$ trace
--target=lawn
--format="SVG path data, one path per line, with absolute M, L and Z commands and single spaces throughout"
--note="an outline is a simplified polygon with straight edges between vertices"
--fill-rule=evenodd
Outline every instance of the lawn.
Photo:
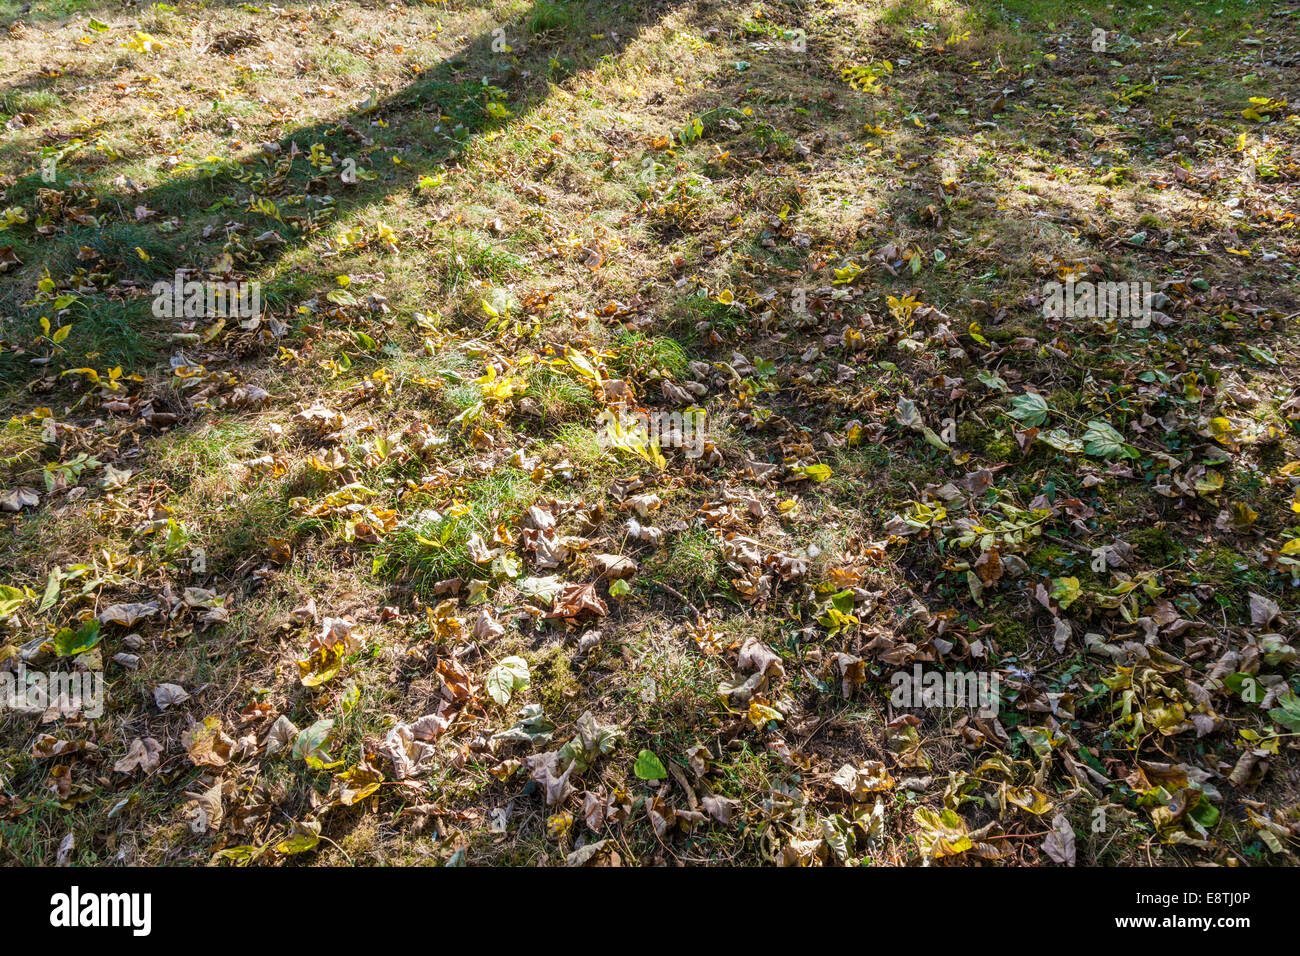
M 1300 847 L 1300 280 L 1300 8 L 1293 3 L 1009 0 L 285 3 L 0 0 L 0 693 L 33 674 L 102 675 L 103 699 L 50 708 L 0 698 L 0 863 L 109 865 L 1295 865 Z

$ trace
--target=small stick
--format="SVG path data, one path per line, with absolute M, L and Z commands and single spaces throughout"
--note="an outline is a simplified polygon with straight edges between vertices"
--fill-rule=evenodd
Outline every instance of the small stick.
M 698 622 L 702 617 L 701 613 L 696 608 L 688 599 L 677 590 L 671 586 L 656 580 L 649 580 L 648 583 L 676 598 L 683 603 L 692 616 L 694 620 Z

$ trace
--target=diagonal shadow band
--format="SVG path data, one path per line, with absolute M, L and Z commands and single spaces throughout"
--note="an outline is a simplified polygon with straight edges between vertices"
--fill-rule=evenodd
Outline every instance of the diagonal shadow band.
M 454 164 L 479 137 L 512 126 L 545 101 L 554 83 L 590 72 L 601 60 L 618 54 L 682 0 L 611 4 L 585 0 L 566 5 L 567 31 L 548 30 L 539 15 L 548 4 L 535 3 L 512 20 L 477 35 L 403 89 L 311 124 L 293 128 L 272 144 L 264 144 L 261 156 L 241 163 L 203 164 L 139 192 L 120 186 L 100 198 L 100 210 L 122 210 L 116 218 L 110 212 L 95 226 L 71 226 L 27 250 L 45 264 L 70 263 L 83 243 L 112 251 L 103 234 L 134 224 L 125 211 L 142 204 L 164 217 L 179 217 L 193 227 L 196 216 L 217 224 L 232 206 L 247 214 L 232 249 L 237 271 L 272 269 L 277 261 L 303 246 L 329 222 L 353 218 L 398 190 L 414 187 L 419 178 Z M 203 268 L 210 263 L 188 259 L 199 251 L 183 243 L 162 244 L 161 253 L 145 263 L 123 255 L 116 264 L 144 284 L 170 276 L 175 268 Z M 383 149 L 401 156 L 401 164 L 377 164 L 372 176 L 344 186 L 336 173 L 325 177 L 307 161 L 313 144 L 323 147 L 323 155 L 356 160 Z M 315 196 L 316 215 L 292 215 L 278 207 Z M 34 173 L 13 192 L 16 199 L 42 185 Z M 273 231 L 275 239 L 253 248 L 248 238 Z M 268 284 L 267 299 L 276 301 L 275 280 Z M 15 289 L 0 297 L 16 307 Z M 215 260 L 210 246 L 201 253 Z

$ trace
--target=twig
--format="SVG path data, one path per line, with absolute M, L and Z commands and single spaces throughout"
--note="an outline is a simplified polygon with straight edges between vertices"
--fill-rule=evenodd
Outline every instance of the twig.
M 651 579 L 648 583 L 676 598 L 683 603 L 692 616 L 695 621 L 699 621 L 703 617 L 698 609 L 683 595 L 677 590 L 671 586 L 659 581 Z
M 1048 540 L 1065 547 L 1071 548 L 1091 556 L 1092 550 L 1085 545 L 1062 538 L 1056 535 L 1044 532 L 1043 537 Z
M 987 840 L 1012 839 L 1027 839 L 1045 836 L 1054 831 L 1044 831 L 1039 833 L 1021 834 L 1004 834 L 985 836 L 980 839 Z

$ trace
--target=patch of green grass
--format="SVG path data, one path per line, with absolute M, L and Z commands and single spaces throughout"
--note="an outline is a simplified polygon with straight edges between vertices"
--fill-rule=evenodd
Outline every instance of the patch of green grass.
M 287 536 L 295 523 L 287 487 L 275 480 L 266 480 L 239 490 L 220 505 L 199 516 L 202 523 L 200 538 L 209 560 L 219 564 L 244 557 L 266 549 L 267 538 Z
M 449 232 L 440 260 L 443 266 L 439 281 L 444 291 L 453 294 L 480 280 L 496 283 L 504 283 L 524 268 L 524 261 L 503 242 L 490 240 L 475 231 L 460 229 Z M 476 298 L 470 308 L 475 313 L 480 310 Z
M 739 328 L 743 320 L 743 314 L 731 306 L 702 295 L 692 295 L 677 300 L 670 306 L 668 317 L 668 327 L 677 339 L 689 347 L 698 347 L 702 340 L 707 341 L 709 329 L 716 329 L 727 338 Z
M 545 428 L 556 422 L 563 422 L 581 418 L 590 418 L 595 402 L 588 387 L 571 376 L 548 365 L 530 367 L 528 375 L 528 386 L 525 396 L 535 401 L 541 417 L 541 426 Z
M 0 16 L 6 23 L 18 18 L 18 11 L 25 6 L 32 8 L 21 17 L 27 21 L 45 21 L 61 19 L 83 13 L 93 14 L 103 8 L 103 0 L 45 0 L 39 3 L 29 3 L 25 0 L 0 0 Z
M 539 0 L 534 5 L 528 21 L 528 28 L 533 35 L 554 31 L 561 31 L 568 33 L 580 29 L 586 17 L 585 4 L 569 2 L 551 2 L 551 0 Z
M 421 508 L 406 519 L 397 531 L 385 538 L 380 548 L 383 572 L 390 577 L 410 578 L 419 590 L 442 580 L 456 576 L 485 578 L 490 570 L 471 561 L 468 545 L 469 537 L 477 532 L 484 541 L 489 541 L 497 523 L 510 523 L 523 514 L 537 494 L 537 488 L 524 473 L 514 469 L 505 468 L 465 485 L 457 495 L 458 501 L 470 507 L 470 515 L 448 515 L 434 508 Z
M 590 427 L 576 423 L 566 423 L 557 428 L 552 437 L 551 447 L 557 450 L 560 457 L 566 458 L 574 465 L 580 468 L 600 469 L 617 463 L 616 453 L 603 445 L 597 431 Z
M 28 316 L 0 319 L 0 333 L 14 341 L 31 345 L 40 333 L 39 318 L 44 315 L 52 320 L 52 326 L 71 325 L 70 330 L 50 367 L 55 370 L 93 366 L 100 372 L 113 367 L 137 370 L 159 360 L 164 342 L 154 334 L 160 323 L 148 312 L 148 300 L 120 300 L 88 295 L 72 307 L 71 314 L 57 320 L 49 309 L 31 308 Z M 31 372 L 28 362 L 32 354 L 0 353 L 0 371 L 16 376 Z M 37 353 L 45 351 L 45 345 L 34 345 Z
M 497 523 L 511 521 L 524 513 L 537 495 L 537 488 L 526 474 L 514 468 L 506 467 L 497 470 L 485 477 L 471 482 L 465 486 L 462 493 L 464 502 L 472 507 L 474 514 L 480 517 L 489 530 Z
M 652 563 L 648 562 L 646 571 L 654 579 L 663 581 L 687 593 L 706 594 L 717 587 L 719 571 L 719 552 L 716 534 L 704 529 L 693 530 L 674 536 Z
M 476 567 L 470 559 L 467 543 L 475 528 L 473 522 L 466 517 L 446 516 L 430 510 L 419 512 L 407 519 L 397 531 L 385 538 L 382 547 L 384 574 L 399 579 L 409 579 L 419 592 L 441 581 L 456 576 L 476 576 Z
M 46 260 L 51 273 L 56 279 L 71 274 L 84 265 L 77 257 L 82 245 L 94 250 L 104 262 L 123 266 L 134 276 L 147 283 L 160 279 L 171 280 L 177 268 L 186 265 L 180 246 L 174 238 L 161 234 L 156 228 L 128 222 L 112 222 L 104 227 L 70 226 L 62 234 Z
M 618 355 L 611 362 L 611 368 L 621 374 L 628 374 L 647 371 L 656 371 L 664 372 L 675 378 L 687 377 L 689 370 L 689 359 L 687 349 L 675 339 L 667 336 L 648 337 L 640 333 L 618 328 L 612 338 L 611 347 Z
M 177 431 L 160 437 L 156 442 L 154 463 L 157 468 L 169 476 L 198 478 L 207 475 L 226 472 L 231 464 L 240 460 L 255 457 L 255 444 L 260 436 L 246 421 L 229 420 L 201 421 L 192 428 Z
M 5 114 L 28 113 L 38 115 L 61 107 L 65 104 L 62 99 L 55 91 L 47 89 L 11 89 L 0 94 L 0 112 Z
M 367 72 L 367 64 L 364 59 L 346 50 L 334 46 L 322 47 L 317 57 L 317 66 L 322 72 L 341 78 L 353 77 Z

